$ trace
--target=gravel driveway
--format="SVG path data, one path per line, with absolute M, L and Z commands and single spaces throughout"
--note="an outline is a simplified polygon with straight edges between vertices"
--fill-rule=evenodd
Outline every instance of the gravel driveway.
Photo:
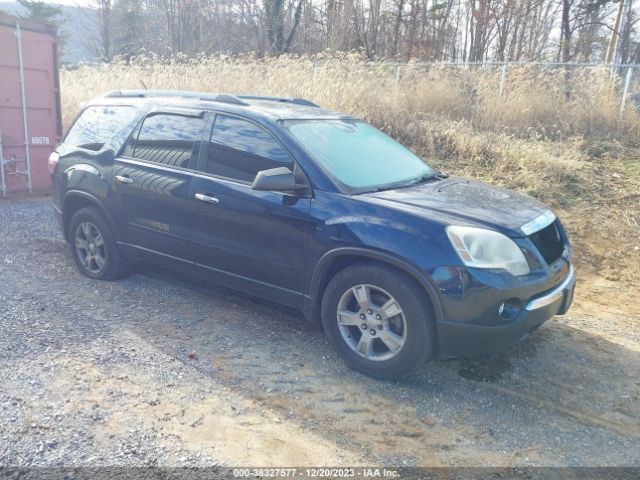
M 259 465 L 263 466 L 340 465 L 481 465 L 494 466 L 525 465 L 640 466 L 640 343 L 635 312 L 599 309 L 579 288 L 575 307 L 568 316 L 551 319 L 527 342 L 503 354 L 468 360 L 430 362 L 401 382 L 379 382 L 350 371 L 338 358 L 321 332 L 296 313 L 153 267 L 139 266 L 130 278 L 112 283 L 91 280 L 78 274 L 53 217 L 49 198 L 0 200 L 0 465 L 22 466 L 29 465 Z

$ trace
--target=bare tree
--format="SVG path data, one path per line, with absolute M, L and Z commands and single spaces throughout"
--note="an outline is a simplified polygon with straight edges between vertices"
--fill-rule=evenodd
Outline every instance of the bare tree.
M 143 50 L 163 55 L 210 53 L 222 52 L 236 54 L 252 52 L 260 56 L 287 53 L 318 53 L 328 48 L 332 51 L 358 51 L 370 59 L 382 58 L 468 61 L 481 62 L 487 60 L 534 60 L 591 61 L 603 59 L 609 33 L 613 28 L 613 16 L 616 0 L 213 0 L 94 0 L 92 7 L 85 10 L 95 18 L 96 27 L 87 38 L 102 59 L 109 60 L 118 54 L 127 58 Z M 630 7 L 632 0 L 627 1 L 620 28 L 619 57 L 622 62 L 637 59 L 640 52 L 638 37 L 640 21 L 637 11 Z

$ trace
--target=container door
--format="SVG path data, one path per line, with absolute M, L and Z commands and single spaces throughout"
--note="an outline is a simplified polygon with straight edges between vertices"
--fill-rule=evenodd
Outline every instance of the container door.
M 19 30 L 15 19 L 0 14 L 0 110 L 0 149 L 5 162 L 3 174 L 6 192 L 34 190 L 39 191 L 48 191 L 51 186 L 47 163 L 47 159 L 59 140 L 60 134 L 60 121 L 58 80 L 56 54 L 56 38 L 45 25 L 38 25 L 28 21 L 22 21 Z

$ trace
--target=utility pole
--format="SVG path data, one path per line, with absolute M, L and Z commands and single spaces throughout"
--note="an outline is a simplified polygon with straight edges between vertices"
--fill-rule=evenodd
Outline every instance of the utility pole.
M 620 0 L 620 3 L 611 35 L 610 40 L 606 54 L 605 63 L 610 63 L 614 57 L 617 47 L 619 32 L 620 24 L 624 9 L 625 0 Z
M 617 47 L 615 50 L 613 58 L 614 63 L 620 64 L 622 60 L 621 56 L 622 54 L 622 49 L 625 44 L 625 38 L 627 35 L 627 29 L 628 25 L 629 14 L 633 0 L 626 0 L 625 7 L 621 19 L 620 30 L 617 43 Z

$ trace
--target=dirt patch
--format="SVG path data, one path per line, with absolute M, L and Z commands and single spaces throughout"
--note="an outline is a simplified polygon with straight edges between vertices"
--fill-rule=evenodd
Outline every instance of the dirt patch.
M 463 359 L 458 370 L 458 374 L 465 379 L 493 383 L 502 378 L 505 374 L 512 370 L 513 365 L 508 355 L 504 355 L 484 356 L 478 358 L 468 359 Z

